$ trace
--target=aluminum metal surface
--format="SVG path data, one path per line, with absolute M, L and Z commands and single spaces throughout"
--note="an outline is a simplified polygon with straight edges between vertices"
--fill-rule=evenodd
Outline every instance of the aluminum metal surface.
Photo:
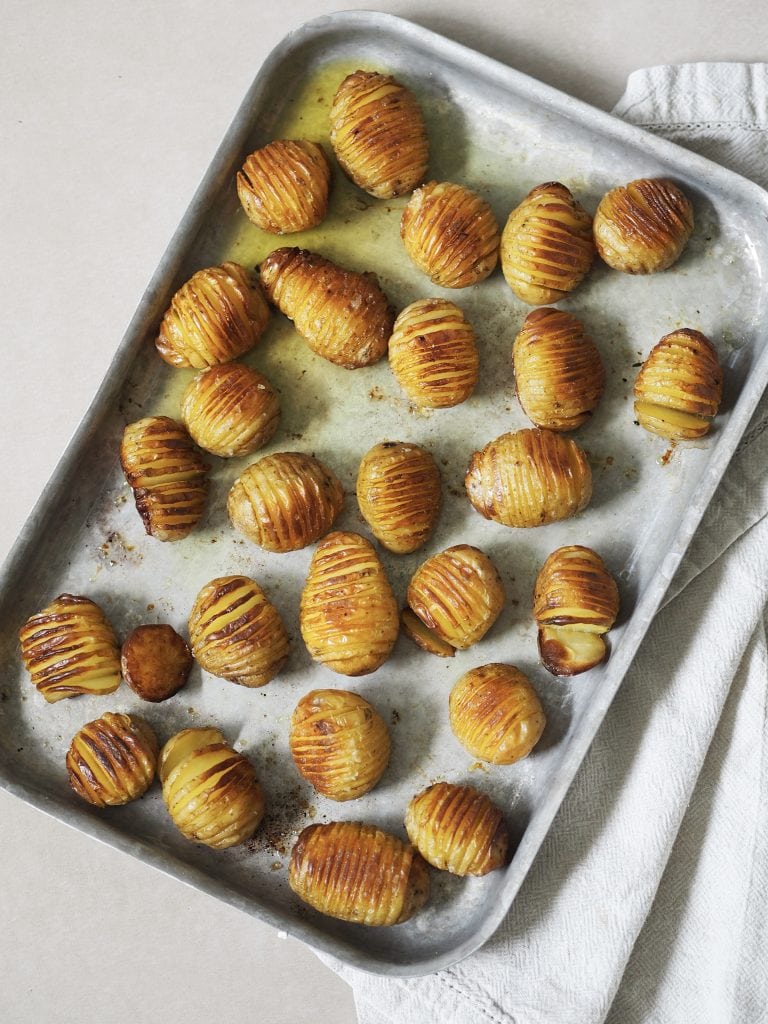
M 767 195 L 753 183 L 442 37 L 392 16 L 362 12 L 324 16 L 289 34 L 260 70 L 130 325 L 106 379 L 0 575 L 0 774 L 3 787 L 46 812 L 363 970 L 402 976 L 429 973 L 467 956 L 493 934 L 517 892 L 768 381 L 766 334 Z M 151 343 L 172 292 L 196 269 L 231 258 L 251 265 L 280 244 L 303 244 L 358 270 L 375 270 L 395 306 L 440 293 L 460 303 L 479 332 L 482 376 L 475 396 L 457 409 L 415 413 L 399 390 L 386 363 L 350 373 L 313 356 L 285 319 L 275 316 L 262 343 L 245 359 L 280 387 L 283 423 L 268 450 L 313 451 L 338 473 L 349 495 L 339 526 L 367 533 L 353 498 L 357 464 L 368 448 L 381 439 L 415 440 L 433 450 L 444 476 L 444 510 L 430 545 L 410 557 L 382 556 L 399 600 L 420 561 L 452 543 L 471 542 L 489 553 L 501 570 L 509 601 L 489 637 L 447 663 L 419 651 L 401 636 L 391 660 L 372 676 L 350 681 L 312 664 L 299 635 L 296 611 L 312 550 L 271 556 L 235 534 L 226 518 L 225 492 L 251 458 L 214 463 L 208 515 L 187 541 L 164 545 L 145 536 L 119 468 L 116 449 L 125 423 L 151 413 L 178 415 L 179 396 L 193 373 L 164 366 Z M 671 271 L 645 278 L 626 277 L 599 264 L 563 307 L 584 318 L 607 366 L 608 390 L 592 422 L 573 436 L 589 451 L 595 482 L 593 504 L 574 520 L 532 530 L 511 530 L 480 519 L 467 502 L 461 482 L 471 453 L 495 435 L 529 424 L 513 395 L 510 347 L 528 308 L 515 299 L 498 272 L 480 286 L 452 293 L 437 290 L 409 264 L 399 240 L 399 217 L 406 200 L 372 201 L 335 171 L 330 216 L 318 230 L 282 239 L 264 235 L 246 221 L 236 200 L 233 175 L 249 151 L 276 136 L 299 135 L 327 142 L 325 119 L 335 83 L 357 66 L 389 70 L 413 87 L 426 111 L 432 145 L 430 177 L 467 183 L 489 199 L 501 223 L 534 184 L 561 179 L 591 211 L 607 188 L 640 176 L 672 176 L 695 200 L 697 229 L 682 259 Z M 143 705 L 124 684 L 111 698 L 83 697 L 48 706 L 34 690 L 20 664 L 16 632 L 27 616 L 64 590 L 98 600 L 121 636 L 141 622 L 167 621 L 183 631 L 195 594 L 211 577 L 240 571 L 258 578 L 288 623 L 293 652 L 288 668 L 264 690 L 248 691 L 195 670 L 189 685 L 165 705 Z M 483 879 L 458 879 L 434 872 L 431 904 L 408 924 L 370 930 L 329 920 L 300 905 L 287 886 L 287 860 L 294 835 L 311 820 L 364 819 L 398 832 L 410 796 L 441 778 L 475 784 L 502 805 L 518 846 L 508 867 Z M 99 812 L 83 805 L 67 786 L 63 755 L 76 729 L 109 709 L 143 713 L 164 742 L 176 729 L 213 722 L 255 762 L 271 804 L 268 819 L 251 844 L 221 854 L 186 842 L 168 819 L 158 787 L 129 807 Z M 622 611 L 607 664 L 572 681 L 552 679 L 538 664 L 529 600 L 536 571 L 548 553 L 565 542 L 595 546 L 620 580 Z M 377 788 L 359 801 L 338 805 L 317 796 L 295 773 L 287 748 L 288 718 L 300 695 L 316 686 L 350 687 L 373 702 L 391 725 L 392 765 Z M 679 326 L 701 328 L 715 343 L 727 371 L 723 411 L 704 443 L 679 446 L 666 463 L 661 457 L 667 446 L 633 424 L 631 389 L 637 365 L 660 336 Z M 531 676 L 549 715 L 544 738 L 529 759 L 507 768 L 479 767 L 452 737 L 447 720 L 447 692 L 463 671 L 490 661 L 510 661 Z

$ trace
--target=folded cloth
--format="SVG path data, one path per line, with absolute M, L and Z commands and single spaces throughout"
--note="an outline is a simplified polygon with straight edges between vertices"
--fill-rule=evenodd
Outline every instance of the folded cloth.
M 466 961 L 421 980 L 394 980 L 372 977 L 331 962 L 354 989 L 360 1024 L 422 1024 L 435 1020 L 453 1024 L 647 1024 L 651 1022 L 737 1024 L 765 1021 L 768 1004 L 768 743 L 766 736 L 768 657 L 765 614 L 768 581 L 768 401 L 764 398 L 626 679 L 507 918 L 491 941 Z M 727 164 L 768 188 L 768 65 L 697 64 L 652 68 L 634 73 L 614 113 Z

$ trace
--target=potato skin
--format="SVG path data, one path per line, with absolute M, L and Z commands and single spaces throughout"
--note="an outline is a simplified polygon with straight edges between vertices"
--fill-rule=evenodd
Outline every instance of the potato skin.
M 434 867 L 461 876 L 471 875 L 482 876 L 502 866 L 506 859 L 509 837 L 501 811 L 488 797 L 472 787 L 440 782 L 429 787 L 412 798 L 406 811 L 405 826 L 410 840 L 427 862 Z
M 463 185 L 432 181 L 415 191 L 403 213 L 401 221 L 401 236 L 409 259 L 437 285 L 446 288 L 464 288 L 482 281 L 492 273 L 498 261 L 499 229 L 490 206 L 474 192 Z
M 372 545 L 364 538 L 354 533 L 334 531 L 318 544 L 313 556 L 300 604 L 300 627 L 303 639 L 311 656 L 332 671 L 349 676 L 365 675 L 377 670 L 390 655 L 400 629 L 397 605 L 383 567 Z
M 214 579 L 204 586 L 198 594 L 189 617 L 189 632 L 192 651 L 199 664 L 213 675 L 247 687 L 259 687 L 265 685 L 279 673 L 289 656 L 289 641 L 280 615 L 254 580 L 243 576 L 227 576 Z
M 375 275 L 347 270 L 317 254 L 296 248 L 283 248 L 273 251 L 260 265 L 261 280 L 268 299 L 293 321 L 297 331 L 317 355 L 349 370 L 374 364 L 385 354 L 394 319 L 394 311 L 378 284 Z
M 420 408 L 447 408 L 460 404 L 470 397 L 478 381 L 479 359 L 474 330 L 459 307 L 447 300 L 435 298 L 415 301 L 397 316 L 389 343 L 389 362 L 396 379 L 411 401 Z
M 587 547 L 573 545 L 559 548 L 547 558 L 537 577 L 533 598 L 533 614 L 539 628 L 539 650 L 543 665 L 554 675 L 575 675 L 592 668 L 606 658 L 607 649 L 601 636 L 612 628 L 620 607 L 618 587 L 599 555 Z
M 121 806 L 141 797 L 150 786 L 155 776 L 158 754 L 158 741 L 151 727 L 139 716 L 108 712 L 99 718 L 83 726 L 73 738 L 66 756 L 66 765 L 72 789 L 83 799 L 96 807 Z
M 236 178 L 237 194 L 244 211 L 251 222 L 264 231 L 278 235 L 311 229 L 324 221 L 327 211 L 331 176 L 328 161 L 321 146 L 307 140 L 281 140 L 272 141 L 249 155 Z
M 422 112 L 412 92 L 389 75 L 358 70 L 344 79 L 335 93 L 330 113 L 330 140 L 339 163 L 347 176 L 358 186 L 376 198 L 389 198 L 405 194 L 423 181 L 427 170 L 429 145 Z
M 649 432 L 673 440 L 695 439 L 706 435 L 710 428 L 710 419 L 716 417 L 722 397 L 723 375 L 714 347 L 707 337 L 698 331 L 685 328 L 664 336 L 653 348 L 640 369 L 634 387 L 636 419 Z
M 249 351 L 259 340 L 269 320 L 269 308 L 258 284 L 242 266 L 231 261 L 218 266 L 200 270 L 176 292 L 161 324 L 156 346 L 164 361 L 175 367 L 190 367 L 198 369 L 230 361 Z
M 473 669 L 463 675 L 454 686 L 449 697 L 449 712 L 451 727 L 457 739 L 473 757 L 495 764 L 512 764 L 528 755 L 542 736 L 546 720 L 544 712 L 538 697 L 526 676 L 514 666 L 494 663 Z
M 160 541 L 172 542 L 186 538 L 202 517 L 208 492 L 208 465 L 202 458 L 183 426 L 168 417 L 156 415 L 126 425 L 120 450 L 121 464 L 127 481 L 132 489 L 136 506 L 147 534 Z
M 586 507 L 591 497 L 592 483 L 591 471 L 584 453 L 575 442 L 549 430 L 525 429 L 499 436 L 473 455 L 465 479 L 465 485 L 471 503 L 482 516 L 510 527 L 529 528 L 568 518 Z
M 336 801 L 346 801 L 358 798 L 373 789 L 385 771 L 390 758 L 390 739 L 386 725 L 377 711 L 357 693 L 339 689 L 312 690 L 300 699 L 291 717 L 289 744 L 292 757 L 299 773 L 321 794 Z
M 362 459 L 358 472 L 356 490 L 360 511 L 377 540 L 390 551 L 401 554 L 413 552 L 427 542 L 434 528 L 441 508 L 441 483 L 439 469 L 430 453 L 418 445 L 402 442 L 382 442 L 370 449 Z
M 504 277 L 512 290 L 523 301 L 532 305 L 544 305 L 560 301 L 579 285 L 591 267 L 595 253 L 592 235 L 592 218 L 581 206 L 566 187 L 558 182 L 550 182 L 535 187 L 517 208 L 512 211 L 502 234 L 501 245 L 501 260 Z
M 247 468 L 235 482 L 228 495 L 227 507 L 233 526 L 256 544 L 268 551 L 281 552 L 297 550 L 315 542 L 330 530 L 344 503 L 344 490 L 335 474 L 312 456 L 294 452 L 284 452 L 264 457 Z
M 113 693 L 120 684 L 120 661 L 117 641 L 113 630 L 100 607 L 88 598 L 63 593 L 45 608 L 31 616 L 20 630 L 19 635 L 22 658 L 32 682 L 48 703 L 83 694 L 99 695 Z
M 187 839 L 217 849 L 226 849 L 239 844 L 251 837 L 261 823 L 265 810 L 265 799 L 253 765 L 229 746 L 217 729 L 189 729 L 176 734 L 165 745 L 160 756 L 160 773 L 163 786 L 163 797 L 173 822 Z
M 207 451 L 222 458 L 231 458 L 253 453 L 268 443 L 276 431 L 280 416 L 280 405 L 278 395 L 266 378 L 243 364 L 231 362 L 203 370 L 190 382 L 182 398 L 181 414 L 185 427 L 197 445 Z
M 679 258 L 693 230 L 694 216 L 691 203 L 679 187 L 667 179 L 638 179 L 608 192 L 599 203 L 594 220 L 594 238 L 600 257 L 612 268 L 628 274 L 649 274 L 667 269 Z
M 605 372 L 597 347 L 585 333 L 583 324 L 572 314 L 549 308 L 539 308 L 528 315 L 513 345 L 513 360 L 517 394 L 524 411 L 536 426 L 557 431 L 567 431 L 575 429 L 586 421 L 597 406 L 604 390 Z
M 425 626 L 453 648 L 466 649 L 481 639 L 495 622 L 503 606 L 505 597 L 499 574 L 490 559 L 477 548 L 467 545 L 456 545 L 436 554 L 423 563 L 413 576 L 408 588 L 406 600 L 409 607 Z
M 342 920 L 370 926 L 389 926 L 405 922 L 424 905 L 429 895 L 429 875 L 425 862 L 413 847 L 374 826 L 358 822 L 332 822 L 328 824 L 313 824 L 302 830 L 292 850 L 289 869 L 289 884 L 298 897 L 322 913 Z
M 193 664 L 192 654 L 186 641 L 168 624 L 147 624 L 135 628 L 123 642 L 121 654 L 121 668 L 123 677 L 131 689 L 143 700 L 156 703 L 170 698 L 184 686 Z

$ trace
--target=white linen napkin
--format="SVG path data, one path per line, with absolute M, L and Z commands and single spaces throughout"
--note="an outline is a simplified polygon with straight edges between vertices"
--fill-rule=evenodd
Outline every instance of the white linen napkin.
M 368 976 L 325 958 L 353 986 L 360 1024 L 428 1024 L 571 1024 L 673 1022 L 693 1024 L 751 1024 L 768 1019 L 768 747 L 766 736 L 766 682 L 768 674 L 765 609 L 768 591 L 768 399 L 764 398 L 659 613 L 562 807 L 551 832 L 509 914 L 492 941 L 466 961 L 423 980 L 391 980 Z M 633 73 L 614 113 L 722 162 L 768 188 L 768 64 L 696 64 L 653 68 Z

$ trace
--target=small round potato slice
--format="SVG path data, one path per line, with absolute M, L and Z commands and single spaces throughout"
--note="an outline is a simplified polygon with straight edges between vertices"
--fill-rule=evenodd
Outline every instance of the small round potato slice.
M 157 703 L 172 697 L 186 682 L 193 663 L 192 654 L 186 641 L 168 624 L 141 625 L 133 630 L 124 642 L 121 655 L 121 666 L 123 677 L 134 692 L 144 700 Z

